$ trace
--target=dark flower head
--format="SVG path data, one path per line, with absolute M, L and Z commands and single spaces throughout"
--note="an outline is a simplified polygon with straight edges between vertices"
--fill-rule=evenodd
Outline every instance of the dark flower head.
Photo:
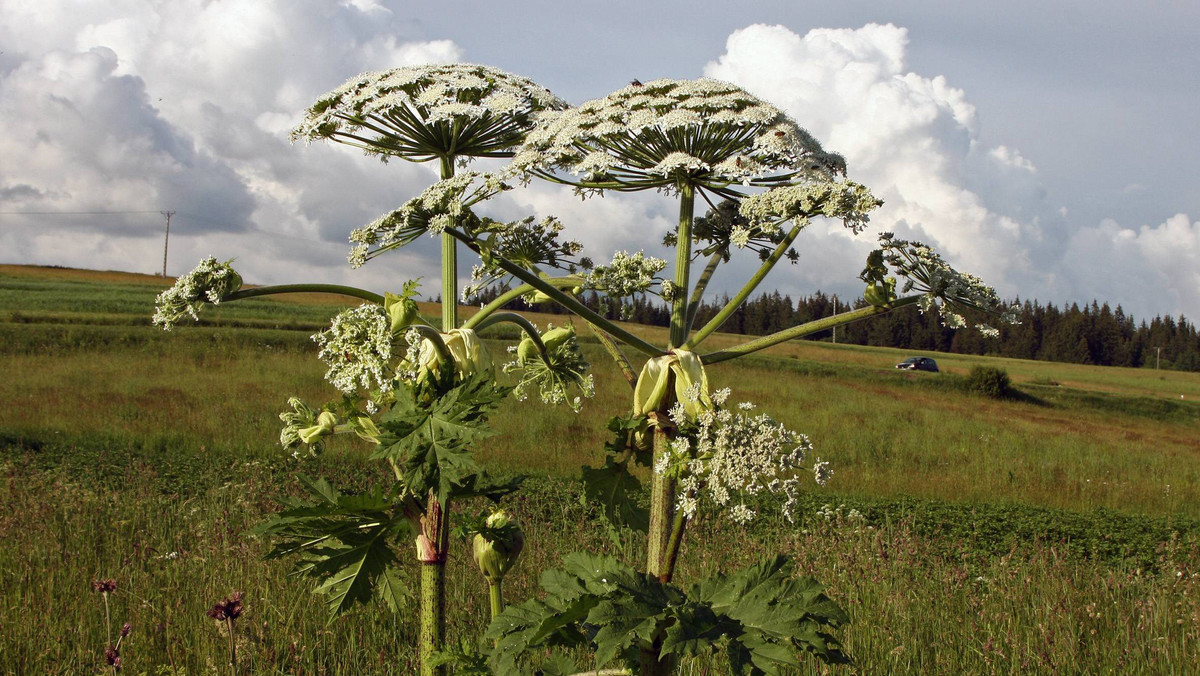
M 94 591 L 101 593 L 109 593 L 115 591 L 116 587 L 116 581 L 113 579 L 107 579 L 103 580 L 94 580 L 92 584 Z
M 121 667 L 120 647 L 113 645 L 109 645 L 105 651 L 105 655 L 106 663 L 119 671 Z
M 131 623 L 127 622 L 122 626 L 120 636 L 123 638 L 127 637 L 131 633 L 132 629 Z
M 207 611 L 207 615 L 217 621 L 233 620 L 238 618 L 243 613 L 243 606 L 242 602 L 243 592 L 239 591 L 234 593 L 229 597 L 219 602 Z

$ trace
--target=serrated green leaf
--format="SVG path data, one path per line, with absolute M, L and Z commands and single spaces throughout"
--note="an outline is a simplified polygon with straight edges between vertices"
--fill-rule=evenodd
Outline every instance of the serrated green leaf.
M 486 423 L 487 417 L 511 390 L 496 384 L 488 374 L 481 373 L 470 377 L 433 399 L 427 400 L 423 394 L 411 388 L 397 388 L 395 404 L 379 423 L 381 431 L 377 448 L 371 457 L 392 459 L 401 470 L 406 487 L 416 495 L 425 495 L 431 490 L 443 504 L 460 487 L 468 485 L 480 470 L 469 445 L 493 433 Z
M 582 474 L 586 498 L 591 503 L 600 507 L 605 518 L 614 525 L 623 526 L 642 532 L 648 532 L 649 520 L 649 511 L 634 500 L 633 495 L 641 489 L 641 482 L 630 472 L 627 461 L 617 461 L 610 455 L 606 460 L 605 465 L 599 468 L 583 467 Z
M 381 576 L 386 578 L 389 570 L 398 571 L 398 562 L 386 538 L 387 528 L 379 527 L 361 537 L 360 542 L 325 556 L 313 562 L 310 568 L 311 574 L 322 577 L 325 581 L 313 591 L 327 596 L 327 606 L 331 617 L 340 614 L 356 603 L 365 604 L 375 595 L 375 584 Z
M 376 595 L 385 602 L 389 609 L 394 613 L 398 613 L 405 607 L 408 600 L 412 598 L 412 593 L 405 580 L 405 575 L 402 569 L 396 565 L 389 565 L 379 574 L 375 585 Z

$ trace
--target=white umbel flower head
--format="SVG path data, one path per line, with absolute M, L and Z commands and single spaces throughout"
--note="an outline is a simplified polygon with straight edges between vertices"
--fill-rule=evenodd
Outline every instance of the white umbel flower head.
M 364 149 L 369 154 L 419 161 L 451 157 L 508 157 L 542 111 L 564 108 L 566 103 L 529 79 L 486 66 L 466 64 L 445 64 L 407 67 L 358 75 L 323 96 L 308 110 L 304 121 L 292 132 L 293 140 L 331 140 Z
M 198 321 L 198 309 L 207 303 L 217 304 L 242 287 L 242 278 L 229 264 L 233 261 L 219 262 L 211 256 L 202 260 L 193 270 L 178 278 L 173 286 L 159 294 L 156 300 L 156 311 L 153 317 L 153 324 L 169 331 L 176 323 L 188 316 Z
M 831 176 L 844 173 L 844 162 L 839 155 L 825 152 L 816 140 L 777 109 L 732 84 L 707 78 L 696 80 L 661 79 L 643 84 L 636 82 L 601 99 L 591 100 L 576 108 L 545 116 L 529 135 L 513 161 L 519 169 L 532 172 L 564 171 L 578 177 L 576 184 L 585 189 L 635 190 L 679 187 L 685 183 L 722 194 L 730 184 L 774 185 L 797 177 Z
M 393 375 L 390 364 L 392 357 L 392 338 L 389 316 L 382 306 L 372 304 L 364 304 L 358 307 L 344 311 L 333 318 L 330 328 L 313 336 L 313 340 L 321 347 L 318 356 L 329 366 L 324 378 L 343 393 L 352 394 L 359 389 L 387 391 L 391 389 Z

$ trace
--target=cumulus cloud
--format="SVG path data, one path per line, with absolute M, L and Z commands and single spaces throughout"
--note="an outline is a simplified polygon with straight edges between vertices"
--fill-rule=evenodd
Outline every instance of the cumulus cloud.
M 257 281 L 295 280 L 297 262 L 311 269 L 305 275 L 341 280 L 348 275 L 344 246 L 319 246 L 324 239 L 344 243 L 349 231 L 394 206 L 431 181 L 432 170 L 404 163 L 386 165 L 340 147 L 290 145 L 288 132 L 315 98 L 358 72 L 410 64 L 461 60 L 461 50 L 450 40 L 406 40 L 410 23 L 374 1 L 331 3 L 320 0 L 229 0 L 217 3 L 194 0 L 116 0 L 110 3 L 39 2 L 7 5 L 0 23 L 0 40 L 6 52 L 0 73 L 0 115 L 8 131 L 0 140 L 0 211 L 41 212 L 23 216 L 6 212 L 0 242 L 6 260 L 144 270 L 158 269 L 151 251 L 161 247 L 162 210 L 173 210 L 171 274 L 185 271 L 200 255 L 239 255 L 248 277 Z M 74 231 L 91 227 L 111 238 L 77 238 Z M 48 212 L 146 212 L 57 215 Z M 365 284 L 373 273 L 363 272 L 356 277 Z M 417 265 L 414 276 L 430 271 Z
M 905 60 L 908 38 L 905 28 L 871 24 L 858 29 L 815 29 L 802 36 L 782 26 L 754 25 L 732 33 L 723 54 L 706 66 L 704 74 L 736 83 L 783 108 L 825 144 L 846 156 L 852 177 L 872 187 L 886 203 L 873 218 L 876 227 L 933 244 L 960 268 L 980 275 L 1005 294 L 1056 302 L 1103 300 L 1143 313 L 1200 313 L 1200 260 L 1197 256 L 1197 228 L 1181 214 L 1160 225 L 1132 230 L 1109 221 L 1094 226 L 1069 223 L 1066 208 L 1050 204 L 1034 163 L 1010 146 L 987 146 L 980 140 L 978 116 L 966 93 L 939 77 L 908 72 Z M 869 239 L 848 247 L 831 241 L 848 235 L 831 229 L 808 240 L 808 246 L 829 254 L 806 259 L 846 276 L 869 247 Z M 797 270 L 806 282 L 836 288 L 829 278 Z
M 979 274 L 1009 293 L 1047 281 L 1047 274 L 1026 243 L 1046 237 L 1045 220 L 1057 218 L 1045 202 L 1036 181 L 1036 168 L 1015 150 L 1003 147 L 985 148 L 978 141 L 976 112 L 963 91 L 950 86 L 943 76 L 925 77 L 905 70 L 906 30 L 892 25 L 868 25 L 859 29 L 818 29 L 801 36 L 781 26 L 756 25 L 734 32 L 727 41 L 725 53 L 705 67 L 705 75 L 735 82 L 787 111 L 829 148 L 846 156 L 852 177 L 872 187 L 886 205 L 873 216 L 876 227 L 934 244 L 959 266 Z M 856 272 L 863 256 L 857 254 L 854 261 L 844 261 L 843 274 Z M 867 236 L 855 250 L 863 255 L 872 242 Z M 842 231 L 830 231 L 828 235 L 845 237 Z
M 1099 298 L 1121 303 L 1127 308 L 1137 308 L 1140 316 L 1147 314 L 1178 314 L 1181 310 L 1194 321 L 1200 310 L 1200 222 L 1192 222 L 1186 214 L 1178 214 L 1159 224 L 1135 229 L 1122 227 L 1109 219 L 1094 227 L 1081 228 L 1071 235 L 1066 257 L 1072 263 L 1062 271 L 1068 287 L 1082 291 L 1081 298 Z
M 432 168 L 396 162 L 384 166 L 343 146 L 292 146 L 287 134 L 311 102 L 355 73 L 408 64 L 462 60 L 467 54 L 452 40 L 428 40 L 397 3 L 384 0 L 113 0 L 101 4 L 45 0 L 6 4 L 0 18 L 0 115 L 6 130 L 0 141 L 0 248 L 4 260 L 153 271 L 161 265 L 162 210 L 173 210 L 170 273 L 181 273 L 202 256 L 237 257 L 248 278 L 262 282 L 294 281 L 299 277 L 391 288 L 398 278 L 437 277 L 431 242 L 352 272 L 345 263 L 347 233 L 418 192 L 435 178 Z M 1182 214 L 1156 225 L 1130 229 L 1113 222 L 1073 224 L 1067 209 L 1050 201 L 1031 155 L 1014 147 L 981 142 L 980 117 L 966 92 L 936 74 L 916 74 L 907 67 L 908 34 L 889 24 L 796 33 L 782 26 L 754 25 L 734 32 L 703 74 L 737 83 L 786 110 L 828 147 L 847 156 L 851 177 L 872 187 L 887 203 L 874 218 L 875 228 L 936 245 L 960 268 L 981 275 L 1005 294 L 1056 302 L 1104 299 L 1139 315 L 1162 312 L 1200 315 L 1198 225 Z M 598 260 L 615 249 L 656 251 L 662 235 L 675 223 L 674 203 L 658 194 L 616 195 L 581 202 L 564 189 L 537 184 L 496 201 L 491 216 L 558 215 Z M 837 224 L 811 226 L 797 242 L 802 260 L 766 282 L 794 295 L 820 289 L 846 296 L 862 291 L 855 277 L 874 238 L 852 236 Z M 756 263 L 742 260 L 709 288 L 732 289 Z M 146 212 L 141 214 L 13 215 L 17 212 Z M 1147 189 L 1131 182 L 1129 194 Z

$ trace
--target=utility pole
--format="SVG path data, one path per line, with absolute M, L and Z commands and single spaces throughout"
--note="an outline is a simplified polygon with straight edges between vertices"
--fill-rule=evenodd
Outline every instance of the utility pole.
M 833 298 L 834 310 L 834 316 L 838 315 L 839 307 L 839 302 L 836 294 Z M 835 325 L 832 330 L 832 343 L 835 344 L 837 343 L 837 326 Z
M 170 222 L 172 215 L 177 212 L 173 211 L 160 211 L 160 213 L 166 217 L 166 234 L 164 244 L 164 250 L 163 269 L 162 274 L 164 278 L 167 276 L 167 258 L 169 242 L 169 236 Z

